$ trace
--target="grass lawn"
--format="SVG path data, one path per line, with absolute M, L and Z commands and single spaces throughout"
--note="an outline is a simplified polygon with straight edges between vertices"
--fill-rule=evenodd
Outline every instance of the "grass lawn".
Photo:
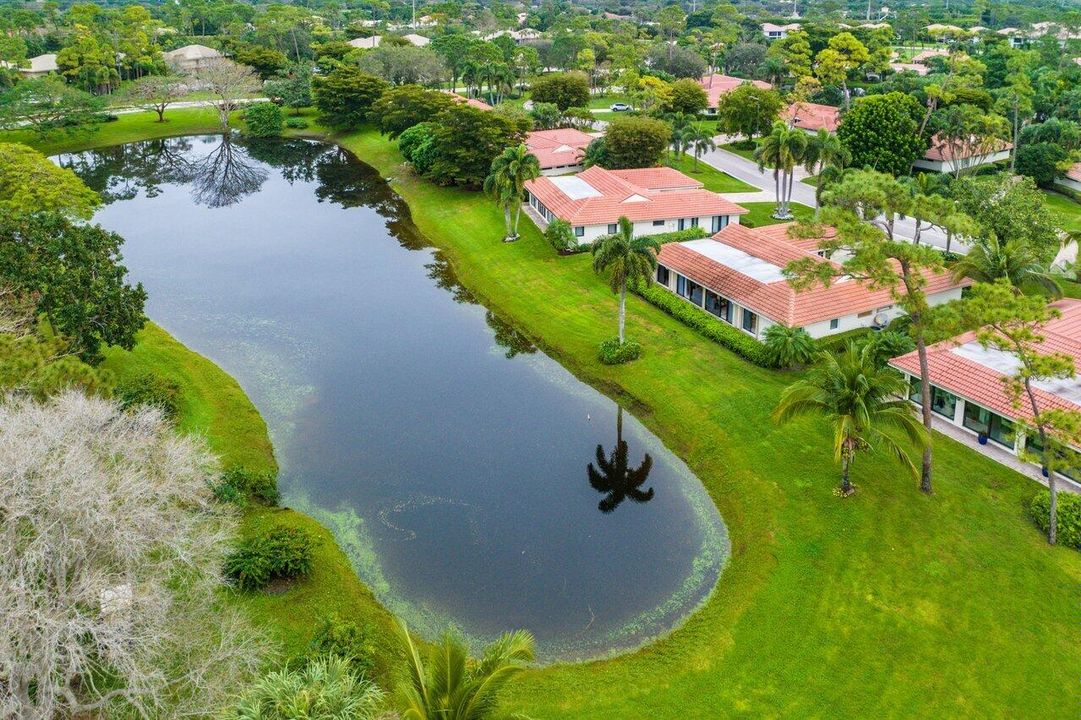
M 760 227 L 789 221 L 775 219 L 771 216 L 777 204 L 768 200 L 767 202 L 740 202 L 741 206 L 747 208 L 750 212 L 740 217 L 740 224 L 750 227 Z M 813 208 L 797 203 L 790 203 L 790 208 L 797 219 L 810 219 L 814 213 Z
M 103 366 L 120 378 L 151 372 L 176 380 L 183 389 L 179 425 L 183 430 L 204 435 L 224 466 L 239 465 L 259 470 L 275 470 L 277 466 L 264 420 L 237 382 L 211 361 L 185 347 L 161 328 L 151 323 L 140 333 L 136 347 L 131 352 L 110 348 Z M 360 581 L 330 532 L 310 517 L 287 508 L 253 507 L 242 515 L 241 535 L 251 535 L 277 525 L 303 528 L 319 537 L 312 576 L 280 594 L 230 592 L 230 600 L 282 647 L 286 658 L 305 652 L 319 619 L 330 613 L 370 623 L 376 643 L 389 648 L 391 619 Z M 395 657 L 389 652 L 382 652 L 382 672 Z
M 613 333 L 617 301 L 604 283 L 592 274 L 588 255 L 558 257 L 528 221 L 518 243 L 502 244 L 502 218 L 494 203 L 478 193 L 435 186 L 412 176 L 392 144 L 369 130 L 339 140 L 382 172 L 410 204 L 417 227 L 448 256 L 461 282 L 576 374 L 621 401 L 692 468 L 720 509 L 731 534 L 732 558 L 710 600 L 675 633 L 635 653 L 604 661 L 531 670 L 512 686 L 504 705 L 534 718 L 614 719 L 689 717 L 969 718 L 1072 717 L 1081 696 L 1076 667 L 1081 666 L 1081 554 L 1067 548 L 1049 548 L 1022 509 L 1037 488 L 1031 481 L 941 436 L 935 436 L 936 493 L 928 497 L 885 456 L 860 457 L 854 469 L 857 495 L 843 500 L 833 492 L 838 479 L 826 427 L 812 420 L 777 428 L 768 417 L 781 391 L 795 376 L 755 368 L 634 296 L 628 298 L 627 334 L 644 344 L 644 357 L 624 367 L 603 366 L 596 358 L 597 343 Z M 294 629 L 301 607 L 267 615 L 284 633 Z M 357 600 L 354 617 L 381 617 L 380 611 Z
M 685 155 L 676 159 L 668 158 L 666 164 L 702 182 L 707 190 L 720 193 L 755 192 L 758 188 L 735 178 L 699 160 L 696 170 L 693 156 Z
M 1065 195 L 1044 190 L 1046 202 L 1049 208 L 1055 216 L 1061 227 L 1068 232 L 1081 232 L 1081 205 Z
M 753 156 L 754 148 L 746 146 L 744 141 L 737 141 L 739 142 L 727 143 L 720 145 L 721 148 L 752 161 L 754 160 Z

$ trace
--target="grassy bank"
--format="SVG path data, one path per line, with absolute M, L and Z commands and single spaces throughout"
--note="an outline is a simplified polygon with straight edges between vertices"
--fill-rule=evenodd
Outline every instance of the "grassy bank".
M 943 437 L 936 437 L 937 494 L 927 497 L 885 457 L 860 458 L 855 470 L 856 496 L 843 500 L 834 493 L 837 473 L 824 427 L 811 421 L 778 429 L 768 419 L 779 393 L 792 377 L 751 366 L 635 297 L 628 298 L 628 334 L 644 344 L 644 358 L 624 367 L 605 367 L 596 360 L 596 345 L 615 331 L 616 301 L 605 285 L 591 274 L 588 255 L 558 257 L 527 221 L 519 243 L 502 244 L 502 218 L 494 204 L 479 194 L 431 185 L 410 175 L 394 146 L 371 131 L 342 137 L 340 142 L 387 177 L 409 203 L 419 229 L 446 253 L 463 283 L 583 379 L 621 400 L 697 473 L 729 525 L 733 557 L 710 601 L 676 633 L 636 653 L 607 661 L 532 671 L 514 686 L 506 705 L 536 718 L 803 717 L 857 718 L 1073 716 L 1081 691 L 1075 677 L 1081 654 L 1075 635 L 1081 618 L 1081 554 L 1048 546 L 1024 516 L 1023 504 L 1035 491 L 1033 483 Z M 352 617 L 383 617 L 343 571 L 338 591 L 265 613 L 266 625 L 298 639 L 309 622 L 304 615 L 353 591 Z M 112 125 L 114 142 L 138 139 L 146 124 L 124 118 Z M 184 133 L 183 121 L 177 111 L 173 127 Z
M 183 431 L 204 435 L 224 467 L 238 465 L 261 471 L 275 471 L 277 466 L 264 420 L 237 382 L 210 360 L 188 349 L 157 325 L 150 324 L 139 334 L 137 346 L 130 352 L 111 347 L 103 364 L 121 380 L 150 372 L 176 381 L 182 390 L 178 423 Z M 319 538 L 312 575 L 281 594 L 233 593 L 230 599 L 279 644 L 287 658 L 305 652 L 316 624 L 326 615 L 334 612 L 346 618 L 364 618 L 373 625 L 377 638 L 389 638 L 390 618 L 358 579 L 344 553 L 336 545 L 331 533 L 310 517 L 287 508 L 254 507 L 244 514 L 240 533 L 251 536 L 265 528 L 279 525 L 304 528 Z

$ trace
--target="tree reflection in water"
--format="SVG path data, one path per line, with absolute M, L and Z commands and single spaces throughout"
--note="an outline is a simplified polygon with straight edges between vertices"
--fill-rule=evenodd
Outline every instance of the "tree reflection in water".
M 135 198 L 141 190 L 148 197 L 155 197 L 161 193 L 161 186 L 187 183 L 192 173 L 192 143 L 190 138 L 172 138 L 146 141 L 93 150 L 77 154 L 63 154 L 56 157 L 58 164 L 75 172 L 85 184 L 100 195 L 105 204 Z
M 646 452 L 643 462 L 636 469 L 628 466 L 629 447 L 622 437 L 622 407 L 617 405 L 617 441 L 612 453 L 606 457 L 602 444 L 596 447 L 596 467 L 592 462 L 588 466 L 587 471 L 590 485 L 605 496 L 598 504 L 598 509 L 605 514 L 613 512 L 626 498 L 636 503 L 647 503 L 654 497 L 654 490 L 651 486 L 646 492 L 640 489 L 647 479 L 652 468 L 652 457 Z
M 226 207 L 237 203 L 244 197 L 258 191 L 270 175 L 266 170 L 249 161 L 247 154 L 235 146 L 231 134 L 223 134 L 219 145 L 208 154 L 193 162 L 191 179 L 192 195 L 195 203 L 212 208 Z

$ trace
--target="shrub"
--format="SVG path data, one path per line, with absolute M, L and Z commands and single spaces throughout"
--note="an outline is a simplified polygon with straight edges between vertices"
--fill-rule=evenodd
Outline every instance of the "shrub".
M 623 364 L 638 359 L 641 354 L 641 345 L 634 341 L 625 341 L 621 344 L 618 338 L 612 338 L 602 342 L 599 347 L 598 357 L 602 363 L 609 365 Z
M 915 342 L 908 334 L 894 330 L 884 330 L 879 332 L 872 332 L 864 337 L 863 344 L 871 347 L 875 362 L 878 366 L 884 366 L 891 359 L 915 350 Z
M 849 330 L 817 339 L 816 344 L 819 350 L 836 354 L 842 352 L 850 341 L 858 343 L 866 341 L 866 338 L 873 332 L 870 328 L 862 327 Z
M 570 225 L 567 221 L 560 219 L 551 220 L 545 231 L 545 239 L 557 250 L 563 251 L 579 249 L 579 244 Z
M 181 399 L 181 388 L 174 380 L 152 373 L 145 373 L 122 381 L 117 386 L 114 393 L 115 397 L 124 408 L 145 405 L 153 406 L 159 408 L 168 419 L 175 419 L 179 412 Z
M 289 117 L 284 122 L 285 127 L 293 129 L 305 129 L 309 127 L 309 123 L 306 119 L 299 117 Z
M 650 235 L 650 238 L 654 240 L 661 245 L 673 242 L 682 242 L 692 240 L 706 238 L 709 234 L 702 226 L 697 227 L 692 227 L 680 230 Z
M 372 671 L 377 648 L 372 639 L 369 627 L 362 627 L 353 622 L 344 620 L 334 613 L 321 619 L 309 644 L 309 656 L 333 656 L 347 661 L 354 672 L 361 672 L 367 675 Z
M 270 102 L 260 102 L 249 105 L 245 111 L 246 133 L 253 137 L 273 137 L 281 135 L 284 123 L 280 106 Z
M 243 504 L 249 501 L 258 502 L 269 505 L 276 505 L 280 500 L 280 494 L 278 490 L 275 474 L 268 472 L 258 472 L 242 467 L 233 467 L 225 470 L 221 475 L 218 483 L 214 486 L 213 491 L 219 501 Z
M 1057 497 L 1057 543 L 1071 547 L 1081 549 L 1081 496 L 1071 493 L 1058 492 Z M 1029 513 L 1038 528 L 1045 534 L 1049 531 L 1050 495 L 1048 489 L 1041 489 L 1032 499 L 1029 506 Z
M 243 540 L 227 558 L 225 564 L 225 572 L 242 590 L 252 591 L 264 588 L 273 580 L 281 578 L 289 579 L 306 576 L 311 573 L 316 538 L 308 532 L 299 528 L 274 528 L 260 535 Z
M 1044 142 L 1027 145 L 1023 145 L 1017 150 L 1016 165 L 1018 173 L 1032 177 L 1038 186 L 1044 188 L 1052 188 L 1059 174 L 1058 164 L 1070 157 L 1067 151 L 1058 145 Z
M 773 324 L 765 330 L 765 352 L 771 363 L 778 367 L 797 367 L 809 364 L 814 358 L 817 348 L 811 336 L 802 328 Z
M 429 122 L 421 122 L 403 131 L 398 138 L 398 143 L 399 151 L 406 160 L 412 162 L 419 147 L 431 139 L 433 125 Z
M 622 117 L 611 120 L 606 133 L 604 149 L 607 169 L 637 168 L 652 167 L 658 165 L 668 145 L 671 135 L 671 127 L 663 121 L 645 117 Z
M 568 108 L 586 106 L 590 98 L 590 88 L 588 79 L 583 73 L 573 72 L 569 73 L 555 73 L 541 76 L 533 80 L 531 87 L 531 96 L 534 102 L 555 104 L 561 111 L 566 111 Z
M 718 343 L 747 360 L 759 366 L 769 368 L 773 367 L 763 344 L 736 328 L 720 320 L 703 310 L 690 304 L 663 288 L 651 283 L 635 290 L 641 297 L 711 340 Z

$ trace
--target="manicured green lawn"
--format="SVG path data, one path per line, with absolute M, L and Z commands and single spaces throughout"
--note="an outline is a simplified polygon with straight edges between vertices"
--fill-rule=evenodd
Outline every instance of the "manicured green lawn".
M 681 157 L 667 159 L 666 164 L 702 182 L 707 190 L 719 193 L 754 192 L 759 189 L 735 178 L 699 160 L 696 170 L 693 155 L 687 154 Z
M 434 186 L 409 174 L 393 144 L 367 130 L 342 138 L 342 143 L 381 171 L 410 204 L 417 227 L 446 253 L 462 283 L 576 374 L 621 401 L 693 469 L 719 508 L 732 536 L 732 558 L 711 599 L 675 633 L 638 652 L 606 661 L 532 670 L 514 685 L 504 704 L 533 718 L 613 719 L 690 717 L 963 718 L 1072 717 L 1081 695 L 1076 672 L 1081 663 L 1081 553 L 1048 546 L 1024 515 L 1024 503 L 1036 491 L 1034 483 L 941 436 L 936 436 L 936 493 L 928 498 L 885 456 L 860 457 L 854 471 L 857 495 L 843 500 L 833 492 L 838 478 L 825 427 L 811 420 L 777 428 L 768 417 L 781 391 L 795 377 L 753 367 L 635 297 L 628 297 L 628 334 L 644 345 L 644 357 L 624 367 L 602 366 L 596 359 L 597 343 L 611 335 L 616 321 L 616 299 L 590 269 L 588 255 L 558 257 L 527 221 L 519 243 L 502 244 L 502 218 L 494 203 L 478 193 Z M 268 613 L 281 632 L 298 631 L 292 617 Z M 377 610 L 357 602 L 356 617 L 379 616 Z
M 746 145 L 746 141 L 738 141 L 740 142 L 727 143 L 720 146 L 723 149 L 750 160 L 754 160 L 753 156 L 754 148 Z
M 1081 205 L 1064 195 L 1048 191 L 1044 191 L 1046 201 L 1049 208 L 1056 217 L 1061 227 L 1068 232 L 1081 232 Z
M 740 202 L 741 206 L 747 208 L 750 212 L 740 217 L 740 224 L 750 227 L 760 227 L 789 221 L 780 220 L 770 217 L 776 207 L 776 203 L 770 201 L 766 202 Z M 810 219 L 814 214 L 813 208 L 797 203 L 790 203 L 791 210 L 797 219 Z

